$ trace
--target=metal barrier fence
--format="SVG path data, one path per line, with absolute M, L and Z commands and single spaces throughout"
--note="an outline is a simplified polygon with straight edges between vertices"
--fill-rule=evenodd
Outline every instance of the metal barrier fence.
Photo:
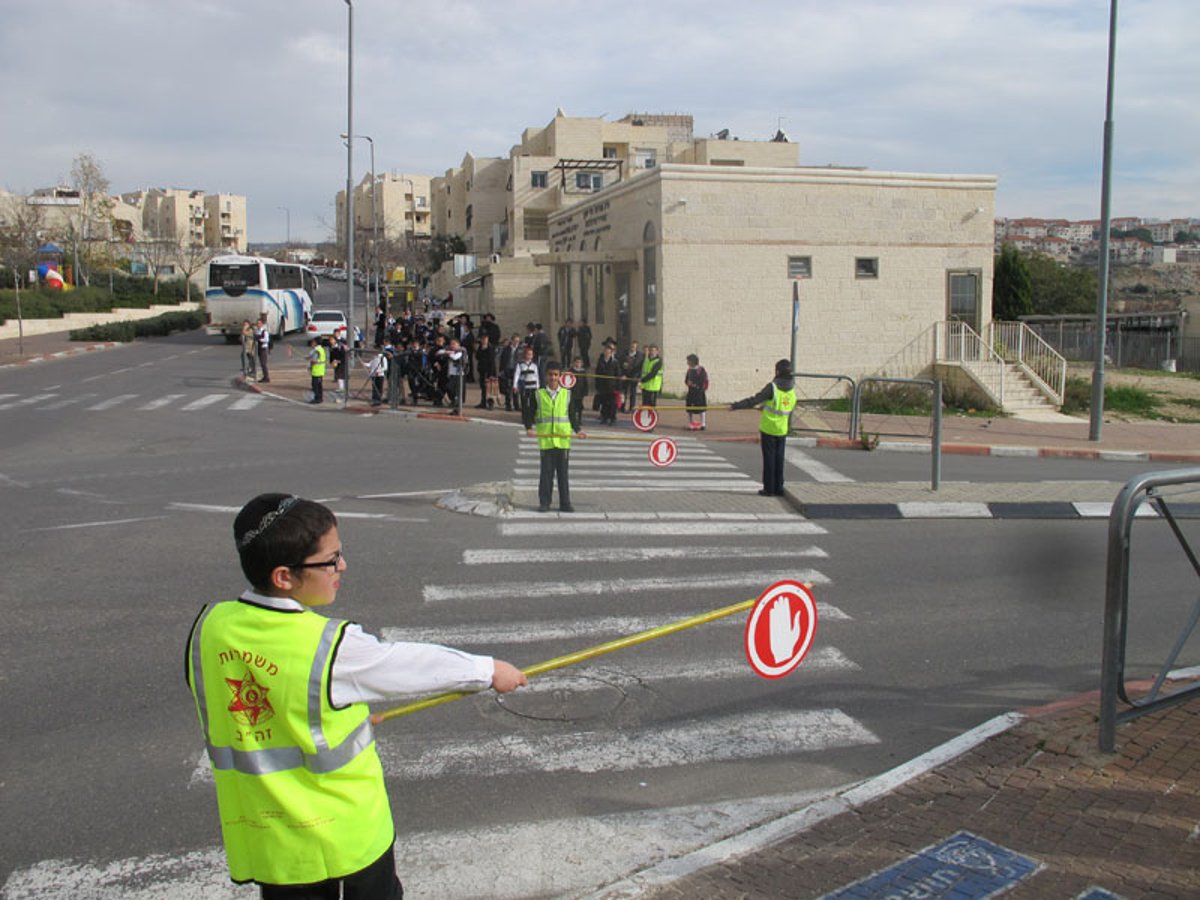
M 849 383 L 851 399 L 856 391 L 856 382 L 849 375 L 797 372 L 793 377 L 798 381 L 805 378 L 833 380 L 834 386 L 843 381 Z M 836 428 L 818 428 L 808 425 L 798 426 L 792 425 L 791 432 L 836 433 L 841 434 L 844 429 Z M 852 426 L 849 430 L 849 436 L 853 440 L 854 432 Z M 820 403 L 826 402 L 818 397 L 815 402 Z
M 1109 517 L 1099 732 L 1099 749 L 1103 752 L 1114 751 L 1116 725 L 1200 694 L 1200 684 L 1160 697 L 1160 689 L 1182 649 L 1200 621 L 1200 595 L 1193 605 L 1185 625 L 1160 669 L 1150 690 L 1144 697 L 1134 700 L 1128 696 L 1124 683 L 1126 644 L 1129 610 L 1130 543 L 1132 524 L 1139 508 L 1146 502 L 1151 503 L 1170 527 L 1194 571 L 1200 578 L 1200 562 L 1180 527 L 1161 488 L 1189 484 L 1200 485 L 1200 467 L 1180 470 L 1146 473 L 1127 482 L 1114 503 Z M 1117 712 L 1118 698 L 1130 708 Z
M 1114 328 L 1107 336 L 1105 348 L 1107 357 L 1114 366 L 1152 369 L 1156 370 L 1173 366 L 1177 371 L 1200 372 L 1200 337 L 1177 337 L 1169 333 L 1148 333 Z M 1068 360 L 1091 362 L 1095 357 L 1095 328 L 1091 325 L 1032 322 L 1029 326 Z
M 865 377 L 856 385 L 853 397 L 849 437 L 852 441 L 858 432 L 861 415 L 862 389 L 870 383 L 892 383 L 922 385 L 930 387 L 933 393 L 932 404 L 931 488 L 936 491 L 940 488 L 942 432 L 942 383 L 938 380 L 878 377 Z

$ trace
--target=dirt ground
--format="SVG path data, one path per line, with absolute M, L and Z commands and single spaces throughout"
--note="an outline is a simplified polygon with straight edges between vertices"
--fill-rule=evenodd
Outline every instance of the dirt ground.
M 1174 373 L 1137 369 L 1105 368 L 1104 378 L 1106 387 L 1132 386 L 1146 391 L 1160 400 L 1156 418 L 1160 420 L 1196 423 L 1200 421 L 1200 375 L 1193 373 Z M 1070 365 L 1068 375 L 1090 380 L 1092 376 L 1092 366 Z M 1121 413 L 1112 413 L 1110 417 L 1127 421 L 1136 421 L 1139 417 Z

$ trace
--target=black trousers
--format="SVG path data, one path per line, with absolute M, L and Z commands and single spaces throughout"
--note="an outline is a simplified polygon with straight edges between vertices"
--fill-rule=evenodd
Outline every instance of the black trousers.
M 259 368 L 262 381 L 269 381 L 268 358 L 268 349 L 260 346 L 258 350 Z
M 540 472 L 538 493 L 540 507 L 547 508 L 551 505 L 554 483 L 557 478 L 560 509 L 568 509 L 571 505 L 568 477 L 569 448 L 550 448 L 540 450 Z
M 260 894 L 263 900 L 340 900 L 386 900 L 403 900 L 403 887 L 396 874 L 393 847 L 389 846 L 385 853 L 367 867 L 342 879 L 333 879 L 315 884 L 278 886 L 272 885 L 260 885 Z
M 536 395 L 536 389 L 522 389 L 519 394 L 523 425 L 527 430 L 534 427 L 536 416 L 536 408 L 537 404 Z
M 311 384 L 314 404 L 323 402 L 323 376 L 311 375 Z
M 773 495 L 782 495 L 784 484 L 784 470 L 786 435 L 779 436 L 760 433 L 760 443 L 763 465 L 763 488 L 766 493 Z

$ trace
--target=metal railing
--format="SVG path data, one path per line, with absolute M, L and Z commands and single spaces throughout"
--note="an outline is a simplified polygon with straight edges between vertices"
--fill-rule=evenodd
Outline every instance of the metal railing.
M 851 399 L 856 391 L 856 383 L 852 377 L 842 374 L 831 374 L 798 372 L 793 374 L 797 382 L 801 379 L 824 379 L 834 381 L 834 386 L 843 381 L 849 383 Z M 791 432 L 800 432 L 804 431 L 811 432 L 834 433 L 840 434 L 845 429 L 837 428 L 827 428 L 823 429 L 805 425 L 800 426 L 792 425 Z M 849 429 L 849 437 L 853 440 L 854 432 L 852 425 Z M 825 401 L 820 398 L 816 398 L 815 402 L 819 404 Z M 801 405 L 799 400 L 797 406 Z
M 880 377 L 864 377 L 855 387 L 852 403 L 850 426 L 850 437 L 852 441 L 858 433 L 861 414 L 862 393 L 865 386 L 872 383 L 890 383 L 924 385 L 932 388 L 931 481 L 931 489 L 935 491 L 940 488 L 942 432 L 942 383 L 936 380 Z
M 957 321 L 936 322 L 934 337 L 934 358 L 936 363 L 957 363 L 972 374 L 975 379 L 997 405 L 1003 408 L 1005 397 L 1006 368 L 1004 359 L 965 322 Z
M 1184 627 L 1146 695 L 1135 700 L 1129 697 L 1125 685 L 1125 657 L 1129 612 L 1130 536 L 1134 518 L 1143 503 L 1151 503 L 1170 527 L 1195 573 L 1200 577 L 1200 562 L 1179 526 L 1161 489 L 1169 486 L 1189 484 L 1200 485 L 1200 467 L 1170 471 L 1146 473 L 1127 482 L 1114 503 L 1109 517 L 1099 730 L 1099 747 L 1102 752 L 1113 752 L 1116 725 L 1200 694 L 1200 683 L 1160 697 L 1160 689 L 1182 649 L 1200 621 L 1200 595 L 1193 605 Z M 1118 699 L 1130 708 L 1117 712 Z
M 1000 358 L 1018 365 L 1035 386 L 1052 400 L 1056 406 L 1061 406 L 1064 397 L 1067 366 L 1066 359 L 1036 332 L 1023 322 L 993 321 L 988 324 L 986 331 L 987 343 Z

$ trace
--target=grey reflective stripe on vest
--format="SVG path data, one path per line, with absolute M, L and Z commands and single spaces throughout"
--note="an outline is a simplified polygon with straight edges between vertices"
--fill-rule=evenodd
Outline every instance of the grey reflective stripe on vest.
M 763 406 L 763 411 L 773 416 L 786 417 L 790 415 L 790 411 L 785 411 L 780 408 L 780 397 L 783 392 L 777 386 L 773 384 L 773 392 L 771 400 Z
M 203 624 L 213 607 L 204 611 L 195 629 L 192 647 L 193 680 L 208 752 L 213 768 L 217 770 L 234 770 L 245 774 L 258 776 L 302 767 L 318 774 L 335 771 L 353 760 L 373 742 L 373 731 L 369 718 L 365 718 L 338 746 L 330 747 L 324 735 L 321 716 L 321 699 L 323 675 L 344 621 L 330 619 L 323 630 L 309 674 L 307 697 L 309 729 L 317 752 L 310 754 L 295 746 L 247 751 L 211 744 L 206 695 L 204 685 L 200 650 Z

